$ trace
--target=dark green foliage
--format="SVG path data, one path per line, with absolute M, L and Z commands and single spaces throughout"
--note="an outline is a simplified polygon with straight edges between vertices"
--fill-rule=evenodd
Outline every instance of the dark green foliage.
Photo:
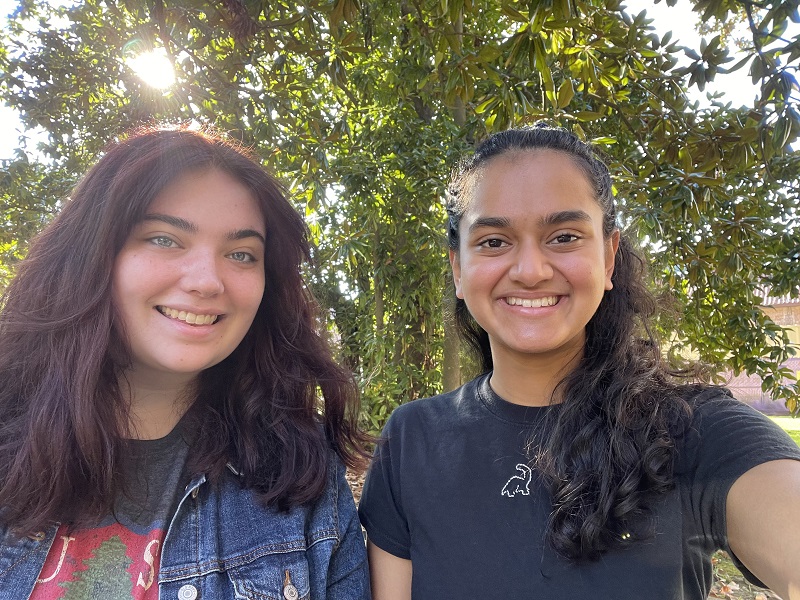
M 309 272 L 310 283 L 330 312 L 344 358 L 362 379 L 370 428 L 376 431 L 396 404 L 441 390 L 443 363 L 449 359 L 447 386 L 457 378 L 457 357 L 445 356 L 442 291 L 446 276 L 441 198 L 449 171 L 459 156 L 488 132 L 541 119 L 560 124 L 605 147 L 626 218 L 638 228 L 652 259 L 652 281 L 678 300 L 680 315 L 661 324 L 678 350 L 688 350 L 713 365 L 761 375 L 765 389 L 797 411 L 798 390 L 780 364 L 793 351 L 784 332 L 759 311 L 758 286 L 769 286 L 775 294 L 800 294 L 799 162 L 789 146 L 800 132 L 796 79 L 800 39 L 786 36 L 785 24 L 796 17 L 797 0 L 768 0 L 744 15 L 753 31 L 748 61 L 733 66 L 719 37 L 685 51 L 692 63 L 676 68 L 685 49 L 655 34 L 644 14 L 629 16 L 617 0 L 526 2 L 454 0 L 349 0 L 181 2 L 85 1 L 66 9 L 26 0 L 0 40 L 0 99 L 21 111 L 26 126 L 42 126 L 50 136 L 41 149 L 46 165 L 20 160 L 2 166 L 3 262 L 8 269 L 73 180 L 94 160 L 107 140 L 130 126 L 151 121 L 215 123 L 252 146 L 290 187 L 307 217 L 315 244 L 316 265 Z M 717 100 L 711 109 L 692 105 L 683 93 L 688 85 L 698 86 L 732 68 L 749 68 L 762 96 L 750 109 L 734 109 Z M 165 49 L 176 70 L 177 83 L 163 93 L 143 84 L 124 60 L 153 46 Z M 722 20 L 740 9 L 725 0 L 694 0 L 705 21 Z

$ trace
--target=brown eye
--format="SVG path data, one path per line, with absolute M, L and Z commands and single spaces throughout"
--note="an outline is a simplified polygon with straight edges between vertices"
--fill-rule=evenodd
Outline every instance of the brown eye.
M 579 239 L 577 235 L 567 233 L 563 233 L 555 237 L 553 241 L 558 244 L 564 244 L 572 242 Z

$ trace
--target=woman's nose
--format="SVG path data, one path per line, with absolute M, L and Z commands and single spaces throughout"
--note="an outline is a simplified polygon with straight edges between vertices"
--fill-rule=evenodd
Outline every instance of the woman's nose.
M 509 275 L 512 280 L 526 286 L 531 287 L 541 282 L 552 278 L 553 274 L 553 269 L 547 254 L 535 244 L 522 244 L 518 248 L 514 255 L 512 264 L 509 270 Z
M 188 256 L 183 270 L 182 283 L 184 291 L 206 297 L 212 297 L 224 292 L 224 286 L 220 271 L 220 266 L 217 262 L 216 256 L 209 252 L 202 252 L 198 251 Z

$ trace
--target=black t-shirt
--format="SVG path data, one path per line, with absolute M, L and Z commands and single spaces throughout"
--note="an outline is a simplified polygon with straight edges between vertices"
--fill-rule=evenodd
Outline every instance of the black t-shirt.
M 119 464 L 126 487 L 118 494 L 113 513 L 92 527 L 72 529 L 63 524 L 59 529 L 31 596 L 31 600 L 52 600 L 64 598 L 101 598 L 105 600 L 158 599 L 158 576 L 161 549 L 169 524 L 189 478 L 185 468 L 189 450 L 185 418 L 166 437 L 153 440 L 128 440 Z
M 597 561 L 577 564 L 560 558 L 543 540 L 551 505 L 549 495 L 530 468 L 527 445 L 546 412 L 559 410 L 559 406 L 526 407 L 505 402 L 490 389 L 487 374 L 453 392 L 401 406 L 390 416 L 365 483 L 359 513 L 370 540 L 385 551 L 413 562 L 412 596 L 416 600 L 511 598 L 544 598 L 548 600 L 650 599 L 706 599 L 711 585 L 710 555 L 716 548 L 728 548 L 725 532 L 725 501 L 729 488 L 740 475 L 759 463 L 782 458 L 800 459 L 800 450 L 780 428 L 748 406 L 722 394 L 697 406 L 691 427 L 679 446 L 675 489 L 660 497 L 651 507 L 655 535 L 625 550 L 610 551 Z

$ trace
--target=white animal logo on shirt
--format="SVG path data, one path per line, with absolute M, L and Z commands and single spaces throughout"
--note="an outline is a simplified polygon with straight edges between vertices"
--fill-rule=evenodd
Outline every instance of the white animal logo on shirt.
M 516 469 L 519 474 L 511 477 L 506 483 L 502 489 L 501 494 L 509 497 L 513 497 L 519 494 L 528 496 L 530 494 L 529 487 L 531 482 L 532 472 L 529 466 L 521 463 L 516 465 Z

